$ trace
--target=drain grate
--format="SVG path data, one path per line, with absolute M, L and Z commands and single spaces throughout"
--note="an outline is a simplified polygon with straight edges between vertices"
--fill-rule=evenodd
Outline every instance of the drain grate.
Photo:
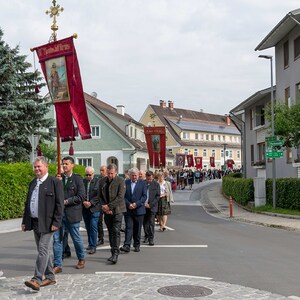
M 169 286 L 163 287 L 159 289 L 158 290 L 159 293 L 168 296 L 177 297 L 188 298 L 199 297 L 203 297 L 213 294 L 212 290 L 209 289 L 201 286 L 187 285 L 177 285 L 173 286 Z

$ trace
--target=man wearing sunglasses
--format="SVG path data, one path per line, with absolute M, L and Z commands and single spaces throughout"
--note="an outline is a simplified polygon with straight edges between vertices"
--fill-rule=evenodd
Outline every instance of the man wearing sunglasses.
M 84 180 L 83 179 L 86 193 L 86 198 L 83 202 L 83 217 L 88 237 L 88 245 L 87 249 L 89 254 L 94 254 L 96 251 L 98 231 L 98 222 L 100 214 L 101 204 L 100 206 L 100 201 L 97 195 L 98 193 L 98 178 L 95 177 L 95 172 L 93 167 L 86 167 L 85 172 L 86 177 Z

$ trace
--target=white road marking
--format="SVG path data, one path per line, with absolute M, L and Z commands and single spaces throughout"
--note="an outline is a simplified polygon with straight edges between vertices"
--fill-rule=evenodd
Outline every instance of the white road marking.
M 156 273 L 138 272 L 110 272 L 106 271 L 102 272 L 98 271 L 100 272 L 95 272 L 96 275 L 107 274 L 115 274 L 132 275 L 140 274 L 147 275 L 151 275 L 168 276 L 172 275 L 171 276 L 187 278 L 195 278 L 207 280 L 211 280 L 214 278 L 206 277 L 196 276 L 188 275 L 176 274 L 160 273 Z
M 146 244 L 144 245 L 141 244 L 140 247 L 143 248 L 208 248 L 208 245 L 155 245 L 151 246 Z M 110 246 L 101 246 L 97 247 L 97 250 L 106 250 L 110 249 Z

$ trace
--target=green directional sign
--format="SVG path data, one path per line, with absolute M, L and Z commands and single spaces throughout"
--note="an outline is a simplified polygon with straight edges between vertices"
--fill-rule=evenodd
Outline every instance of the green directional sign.
M 280 146 L 280 148 L 283 144 L 283 141 L 278 138 L 280 137 L 276 136 L 269 136 L 271 137 L 266 137 L 267 146 L 270 147 Z
M 267 149 L 266 152 L 266 157 L 269 158 L 282 158 L 283 156 L 283 150 L 277 150 Z
M 272 147 L 277 146 L 282 146 L 283 145 L 283 141 L 279 140 L 275 141 L 272 141 L 268 142 L 268 145 Z

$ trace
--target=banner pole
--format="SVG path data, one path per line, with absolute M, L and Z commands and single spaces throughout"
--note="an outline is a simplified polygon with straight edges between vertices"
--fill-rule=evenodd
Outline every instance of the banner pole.
M 47 10 L 46 13 L 47 15 L 50 14 L 50 17 L 53 18 L 53 23 L 51 26 L 52 34 L 49 41 L 50 43 L 51 41 L 55 42 L 57 41 L 57 37 L 56 32 L 58 29 L 58 27 L 56 21 L 56 17 L 60 15 L 58 14 L 61 12 L 63 12 L 64 8 L 59 5 L 56 5 L 56 0 L 53 0 L 52 2 L 53 6 L 50 7 L 50 10 Z M 60 146 L 60 135 L 57 117 L 56 120 L 56 128 L 57 148 L 57 174 L 61 175 L 61 165 Z

